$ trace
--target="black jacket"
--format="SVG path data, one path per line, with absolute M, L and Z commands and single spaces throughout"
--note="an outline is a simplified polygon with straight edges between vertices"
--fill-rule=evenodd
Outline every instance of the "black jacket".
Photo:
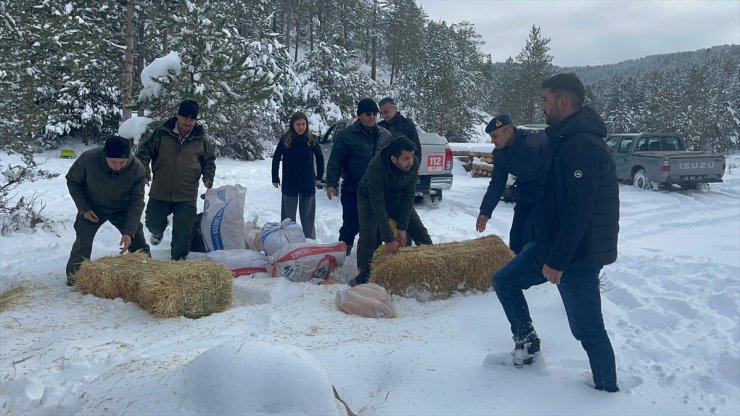
M 410 139 L 416 145 L 415 154 L 421 161 L 421 146 L 416 127 L 412 121 L 402 116 L 400 112 L 398 112 L 392 119 L 379 122 L 378 125 L 386 129 L 391 133 L 391 137 L 394 138 L 398 137 L 402 135 Z
M 493 156 L 494 168 L 492 177 L 480 207 L 480 215 L 484 215 L 490 218 L 504 191 L 509 174 L 516 176 L 516 183 L 513 193 L 514 200 L 518 203 L 533 205 L 538 200 L 543 175 L 545 152 L 548 136 L 543 132 L 528 135 L 516 129 L 515 137 L 511 145 L 503 149 L 493 149 Z
M 272 161 L 272 183 L 281 183 L 282 194 L 289 196 L 295 196 L 299 195 L 306 196 L 315 195 L 315 181 L 323 178 L 324 164 L 324 158 L 317 141 L 315 139 L 310 146 L 306 134 L 300 135 L 293 133 L 290 147 L 286 147 L 283 135 L 277 144 Z M 278 174 L 279 165 L 282 159 L 282 183 Z M 314 157 L 316 168 L 314 169 Z
M 545 129 L 550 141 L 548 149 L 542 198 L 537 205 L 536 239 L 541 261 L 554 269 L 562 271 L 571 263 L 601 266 L 615 262 L 617 255 L 617 242 L 619 227 L 619 193 L 614 162 L 605 145 L 606 126 L 600 116 L 591 107 L 585 107 L 579 112 L 575 113 L 558 123 Z
M 392 242 L 395 238 L 387 219 L 392 218 L 396 220 L 398 230 L 407 230 L 414 199 L 419 166 L 418 159 L 414 158 L 414 163 L 411 169 L 406 172 L 401 171 L 391 162 L 389 149 L 384 149 L 372 158 L 358 186 L 358 206 L 366 205 L 370 207 L 384 242 Z
M 364 173 L 371 158 L 378 152 L 387 146 L 392 139 L 390 134 L 386 129 L 376 126 L 372 128 L 368 128 L 356 121 L 338 132 L 330 155 L 327 167 L 327 186 L 337 188 L 340 177 L 343 179 L 342 192 L 357 192 L 357 186 Z

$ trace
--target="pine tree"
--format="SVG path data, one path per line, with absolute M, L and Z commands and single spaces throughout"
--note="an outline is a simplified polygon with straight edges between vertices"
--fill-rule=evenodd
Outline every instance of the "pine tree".
M 532 123 L 541 121 L 542 116 L 539 111 L 539 106 L 541 94 L 540 84 L 553 73 L 553 69 L 551 65 L 552 57 L 549 53 L 549 45 L 550 39 L 542 37 L 540 28 L 533 24 L 524 48 L 519 54 L 516 59 L 520 65 L 519 77 L 516 88 L 517 94 L 521 101 L 521 117 L 520 121 L 523 123 Z
M 387 0 L 380 3 L 384 11 L 384 21 L 382 26 L 386 45 L 385 54 L 385 61 L 389 67 L 390 75 L 389 84 L 393 86 L 396 77 L 418 61 L 419 52 L 422 46 L 423 37 L 419 34 L 423 34 L 426 17 L 422 11 L 413 0 Z
M 199 116 L 216 148 L 221 154 L 250 160 L 261 157 L 261 146 L 257 143 L 261 138 L 242 135 L 234 137 L 234 126 L 243 126 L 249 122 L 249 113 L 253 106 L 270 96 L 276 74 L 261 66 L 267 62 L 257 55 L 262 53 L 262 45 L 250 45 L 249 41 L 240 35 L 234 21 L 230 19 L 229 4 L 199 0 L 194 2 L 181 0 L 178 10 L 172 12 L 169 17 L 175 23 L 171 26 L 179 31 L 171 33 L 169 46 L 171 50 L 177 52 L 182 62 L 182 71 L 177 74 L 171 74 L 161 79 L 162 93 L 156 96 L 143 95 L 139 97 L 140 105 L 149 110 L 156 119 L 173 115 L 180 100 L 188 98 L 198 101 L 201 105 Z
M 472 135 L 472 126 L 476 116 L 468 105 L 468 91 L 472 90 L 475 80 L 470 78 L 470 72 L 459 46 L 460 35 L 444 23 L 429 22 L 426 29 L 425 40 L 417 65 L 399 79 L 399 92 L 401 100 L 416 110 L 416 122 L 426 130 L 440 134 L 453 142 L 468 142 Z

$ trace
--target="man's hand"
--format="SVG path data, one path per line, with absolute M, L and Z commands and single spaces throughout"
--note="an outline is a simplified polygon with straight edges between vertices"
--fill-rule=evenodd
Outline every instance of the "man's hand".
M 490 218 L 487 216 L 483 215 L 479 215 L 476 222 L 476 231 L 481 232 L 485 231 L 487 223 Z
M 120 253 L 121 255 L 126 252 L 129 248 L 131 244 L 132 240 L 131 236 L 127 234 L 123 234 L 119 244 L 120 248 Z
M 403 230 L 397 230 L 396 235 L 396 241 L 398 242 L 400 247 L 404 247 L 406 246 L 407 238 L 407 231 Z
M 89 221 L 95 223 L 99 222 L 99 218 L 96 213 L 92 210 L 87 211 L 83 213 L 83 218 L 84 218 Z
M 213 185 L 213 181 L 211 180 L 204 179 L 203 182 L 204 186 L 208 189 L 210 189 Z
M 278 182 L 274 182 L 271 184 L 275 187 L 273 188 L 278 188 L 280 187 L 280 183 Z
M 390 242 L 385 244 L 385 249 L 388 253 L 395 254 L 399 251 L 400 245 L 398 241 L 394 240 Z
M 552 268 L 545 264 L 542 269 L 542 273 L 547 280 L 554 284 L 559 284 L 564 271 L 559 271 Z
M 326 193 L 329 200 L 331 200 L 336 194 L 336 189 L 333 187 L 327 187 Z

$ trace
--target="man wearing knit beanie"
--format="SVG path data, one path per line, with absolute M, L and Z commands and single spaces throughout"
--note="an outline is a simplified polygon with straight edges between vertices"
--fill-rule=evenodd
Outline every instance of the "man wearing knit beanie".
M 196 214 L 196 203 L 201 176 L 204 188 L 212 188 L 215 174 L 215 154 L 202 126 L 197 122 L 199 114 L 199 104 L 193 100 L 185 100 L 180 103 L 176 116 L 169 119 L 141 144 L 136 154 L 146 169 L 147 183 L 152 182 L 145 217 L 146 228 L 151 232 L 150 243 L 157 246 L 162 240 L 168 224 L 168 216 L 173 213 L 171 256 L 173 260 L 185 259 L 189 253 L 192 240 L 193 226 Z
M 75 161 L 66 176 L 67 185 L 78 212 L 74 225 L 76 236 L 66 268 L 67 285 L 74 286 L 74 276 L 83 260 L 90 258 L 94 237 L 100 227 L 108 220 L 121 232 L 120 253 L 139 251 L 149 252 L 149 247 L 146 243 L 140 218 L 144 207 L 144 198 L 145 170 L 141 163 L 129 153 L 131 149 L 129 140 L 119 136 L 113 136 L 106 140 L 104 147 L 86 151 Z

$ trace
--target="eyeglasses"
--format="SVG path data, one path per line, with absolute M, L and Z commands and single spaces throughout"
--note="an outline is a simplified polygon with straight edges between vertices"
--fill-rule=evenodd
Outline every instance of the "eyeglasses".
M 361 113 L 364 115 L 370 117 L 377 117 L 378 113 L 374 112 L 363 112 L 365 113 Z

